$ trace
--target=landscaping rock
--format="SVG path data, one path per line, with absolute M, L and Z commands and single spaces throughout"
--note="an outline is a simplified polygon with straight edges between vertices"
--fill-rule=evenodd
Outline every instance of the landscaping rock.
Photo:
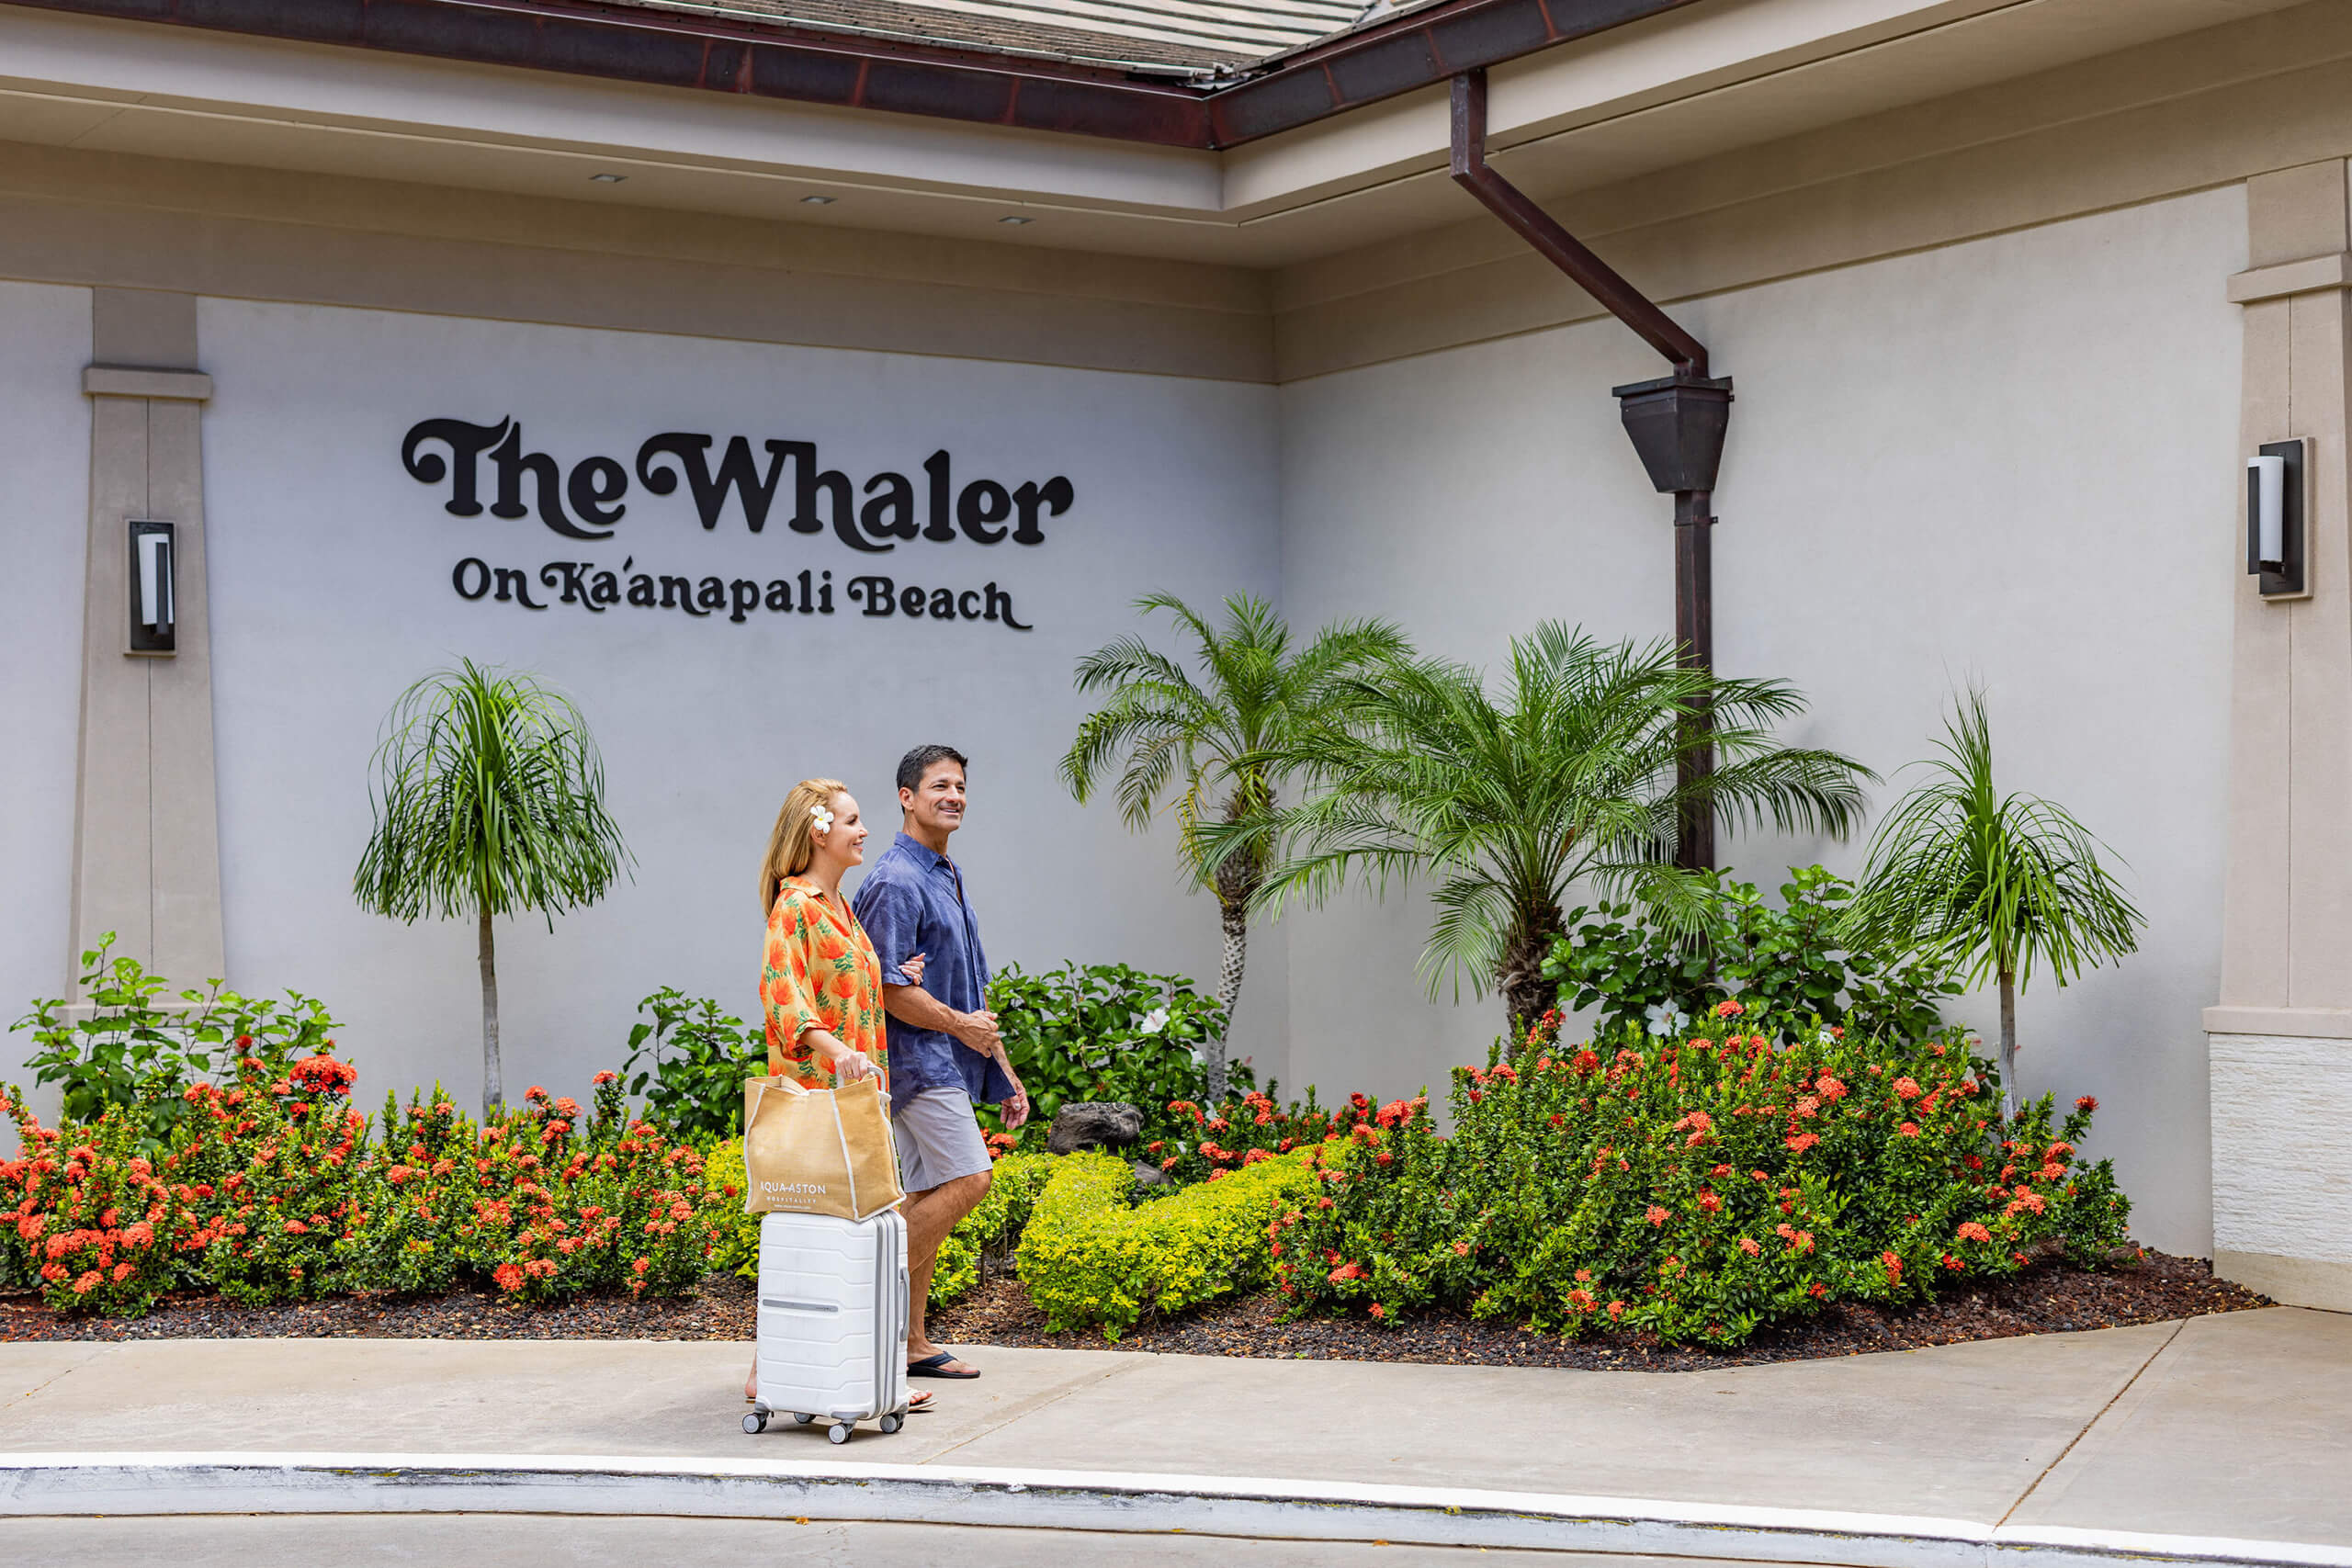
M 1144 1119 L 1138 1108 L 1125 1102 L 1078 1102 L 1064 1105 L 1057 1115 L 1048 1136 L 1047 1152 L 1064 1156 L 1090 1146 L 1114 1150 L 1132 1145 L 1140 1139 Z
M 1157 1165 L 1144 1161 L 1135 1161 L 1132 1167 L 1136 1183 L 1146 1186 L 1155 1186 L 1173 1183 L 1173 1178 Z

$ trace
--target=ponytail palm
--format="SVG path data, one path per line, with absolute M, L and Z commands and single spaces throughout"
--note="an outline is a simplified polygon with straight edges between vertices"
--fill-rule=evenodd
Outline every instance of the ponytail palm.
M 1269 761 L 1310 779 L 1316 792 L 1297 805 L 1218 835 L 1219 853 L 1276 852 L 1258 900 L 1276 912 L 1292 897 L 1317 903 L 1353 882 L 1429 881 L 1438 913 L 1419 965 L 1433 996 L 1445 979 L 1502 993 L 1514 1041 L 1553 1003 L 1541 964 L 1565 924 L 1561 905 L 1575 884 L 1642 899 L 1668 924 L 1695 923 L 1704 909 L 1697 877 L 1672 864 L 1684 808 L 1710 811 L 1730 824 L 1768 823 L 1779 830 L 1844 834 L 1860 817 L 1866 768 L 1833 751 L 1780 746 L 1771 726 L 1803 712 L 1803 698 L 1784 682 L 1723 680 L 1680 664 L 1668 643 L 1604 645 L 1577 629 L 1549 622 L 1512 643 L 1508 666 L 1495 690 L 1479 670 L 1442 660 L 1397 658 L 1332 686 L 1323 718 Z M 1715 766 L 1679 780 L 1677 763 L 1712 743 Z
M 485 1120 L 503 1103 L 503 1085 L 492 918 L 531 909 L 548 919 L 602 897 L 628 857 L 617 829 L 605 808 L 602 761 L 583 719 L 571 702 L 526 675 L 500 675 L 468 661 L 417 681 L 395 702 L 374 760 L 374 829 L 355 874 L 354 890 L 361 908 L 410 923 L 421 916 L 476 919 L 482 998 Z
M 1261 835 L 1232 855 L 1212 858 L 1206 828 L 1262 824 L 1276 808 L 1283 756 L 1322 705 L 1335 680 L 1405 651 L 1401 634 L 1385 622 L 1350 622 L 1327 628 L 1303 648 L 1295 648 L 1285 621 L 1266 602 L 1246 594 L 1227 599 L 1222 624 L 1214 624 L 1173 595 L 1154 593 L 1136 602 L 1139 612 L 1170 612 L 1189 643 L 1189 664 L 1159 651 L 1135 635 L 1120 638 L 1081 660 L 1075 677 L 1080 692 L 1109 694 L 1102 705 L 1084 720 L 1059 769 L 1064 781 L 1082 805 L 1117 772 L 1116 792 L 1124 818 L 1132 829 L 1146 829 L 1170 792 L 1186 874 L 1218 900 L 1223 943 L 1216 998 L 1230 1021 L 1244 974 L 1249 908 L 1262 881 L 1274 839 Z M 1220 1038 L 1207 1046 L 1211 1094 L 1222 1096 L 1226 1079 L 1225 1042 Z
M 2064 807 L 2037 796 L 1996 791 L 1988 716 L 1982 692 L 1972 691 L 1950 720 L 1928 779 L 1905 795 L 1874 834 L 1867 867 L 1847 919 L 1851 942 L 1905 951 L 1950 964 L 1973 985 L 1995 979 L 1999 990 L 2001 1064 L 2006 1111 L 2017 1108 L 2015 991 L 2042 964 L 2062 988 L 2081 970 L 2133 953 L 2143 917 L 2098 860 L 2097 838 Z

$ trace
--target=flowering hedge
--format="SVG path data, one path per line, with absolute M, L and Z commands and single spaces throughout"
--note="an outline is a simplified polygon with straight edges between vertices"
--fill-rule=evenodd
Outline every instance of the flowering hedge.
M 1763 1325 L 1844 1299 L 1894 1303 L 1925 1300 L 1939 1282 L 2009 1276 L 2043 1250 L 2094 1267 L 2122 1243 L 2129 1207 L 2106 1161 L 2086 1166 L 2075 1156 L 2097 1104 L 2086 1097 L 2055 1131 L 2048 1098 L 2003 1124 L 1991 1063 L 1972 1058 L 1959 1033 L 1900 1045 L 1808 1028 L 1809 1040 L 1783 1046 L 1729 1000 L 1683 1041 L 1611 1055 L 1551 1041 L 1555 1017 L 1509 1064 L 1455 1071 L 1453 1134 L 1443 1139 L 1417 1113 L 1328 1145 L 1316 1194 L 1272 1219 L 1280 1285 L 1299 1313 L 1362 1308 L 1377 1318 L 1443 1305 L 1576 1334 L 1613 1326 L 1651 1330 L 1668 1342 L 1740 1343 Z
M 663 1295 L 683 1292 L 705 1271 L 714 1220 L 735 1193 L 705 1186 L 699 1155 L 625 1117 L 615 1075 L 598 1074 L 594 1114 L 583 1128 L 578 1105 L 533 1088 L 521 1109 L 479 1127 L 441 1095 L 402 1108 L 390 1099 L 378 1124 L 348 1104 L 355 1069 L 323 1051 L 286 1066 L 244 1055 L 230 1087 L 198 1082 L 181 1092 L 187 1107 L 159 1155 L 139 1153 L 147 1122 L 134 1108 L 110 1107 L 94 1124 L 45 1128 L 12 1088 L 0 1100 L 20 1133 L 21 1156 L 0 1166 L 0 1283 L 37 1285 L 54 1308 L 138 1316 L 169 1289 L 211 1289 L 236 1302 L 261 1303 L 335 1293 L 432 1292 L 479 1280 L 520 1301 L 546 1301 L 605 1285 Z
M 1192 1136 L 1156 1139 L 1145 1145 L 1144 1154 L 1179 1183 L 1192 1185 L 1307 1145 L 1346 1137 L 1358 1126 L 1375 1123 L 1385 1111 L 1361 1091 L 1335 1110 L 1323 1111 L 1311 1087 L 1304 1102 L 1283 1106 L 1254 1088 L 1237 1100 L 1206 1108 L 1190 1100 L 1174 1100 L 1167 1107 L 1170 1119 L 1192 1132 Z M 1408 1102 L 1395 1102 L 1384 1113 L 1393 1120 Z
M 1173 1313 L 1232 1292 L 1260 1288 L 1269 1281 L 1268 1214 L 1311 1199 L 1316 1184 L 1311 1164 L 1324 1146 L 1318 1142 L 1136 1206 L 1134 1172 L 1125 1159 L 1099 1153 L 1064 1156 L 1037 1199 L 1015 1257 L 1019 1278 L 1054 1332 L 1099 1324 L 1107 1338 L 1114 1340 L 1147 1311 Z

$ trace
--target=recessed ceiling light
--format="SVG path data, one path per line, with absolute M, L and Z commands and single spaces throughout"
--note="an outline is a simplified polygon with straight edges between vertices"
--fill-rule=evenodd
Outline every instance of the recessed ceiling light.
M 601 172 L 590 175 L 592 183 L 616 184 L 624 182 L 628 176 L 616 173 Z
M 819 206 L 828 205 L 831 204 L 837 199 L 833 197 L 822 195 L 810 195 L 800 198 L 802 204 Z
M 1008 215 L 999 219 L 1000 223 L 1006 225 L 1016 226 L 1026 225 L 1033 221 L 1031 217 L 1019 215 Z

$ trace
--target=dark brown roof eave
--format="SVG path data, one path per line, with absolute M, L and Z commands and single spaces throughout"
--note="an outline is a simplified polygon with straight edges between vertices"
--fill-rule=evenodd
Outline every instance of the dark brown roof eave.
M 1237 146 L 1569 40 L 1693 4 L 1696 0 L 1449 0 L 1287 53 L 1272 68 L 1203 86 L 1176 85 L 1149 74 L 993 51 L 918 44 L 793 26 L 760 24 L 562 0 L 0 0 L 0 4 L 447 59 L 1206 150 Z

